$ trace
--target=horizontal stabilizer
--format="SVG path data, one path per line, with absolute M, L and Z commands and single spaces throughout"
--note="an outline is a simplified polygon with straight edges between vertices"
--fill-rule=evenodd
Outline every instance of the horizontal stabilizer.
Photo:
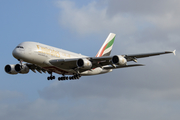
M 112 67 L 114 66 L 103 67 L 103 69 L 114 69 L 121 68 L 132 67 L 141 66 L 145 66 L 142 64 L 133 64 L 129 65 L 121 66 Z

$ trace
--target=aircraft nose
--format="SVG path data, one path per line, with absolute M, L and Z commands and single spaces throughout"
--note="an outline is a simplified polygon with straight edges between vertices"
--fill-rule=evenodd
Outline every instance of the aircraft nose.
M 18 52 L 17 48 L 15 48 L 12 53 L 13 56 L 18 59 L 18 56 L 19 52 Z
M 24 50 L 20 50 L 22 49 L 16 47 L 13 51 L 12 54 L 16 59 L 22 59 L 24 54 Z

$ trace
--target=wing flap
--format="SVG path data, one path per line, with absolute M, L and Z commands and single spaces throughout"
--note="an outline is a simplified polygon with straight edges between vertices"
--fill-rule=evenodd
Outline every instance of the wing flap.
M 132 65 L 119 66 L 112 67 L 114 66 L 103 67 L 103 69 L 114 69 L 121 68 L 132 67 L 141 66 L 145 66 L 142 64 L 130 64 Z

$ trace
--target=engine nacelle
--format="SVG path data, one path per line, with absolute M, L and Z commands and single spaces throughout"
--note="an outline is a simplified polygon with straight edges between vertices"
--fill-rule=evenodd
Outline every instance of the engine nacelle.
M 9 65 L 6 65 L 4 69 L 6 73 L 11 74 L 18 74 L 18 73 L 15 69 L 15 65 L 7 64 Z
M 16 64 L 14 68 L 16 72 L 23 74 L 27 74 L 29 71 L 29 70 L 28 66 L 24 64 L 24 65 L 21 66 L 20 64 Z
M 86 59 L 78 59 L 76 64 L 77 64 L 78 67 L 84 69 L 91 69 L 92 65 L 91 61 L 90 61 Z
M 126 65 L 127 61 L 123 56 L 119 55 L 116 55 L 112 57 L 112 63 L 115 64 L 123 66 Z

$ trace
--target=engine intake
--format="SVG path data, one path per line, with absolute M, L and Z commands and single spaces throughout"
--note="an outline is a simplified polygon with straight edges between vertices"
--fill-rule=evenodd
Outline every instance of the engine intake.
M 123 56 L 119 55 L 116 55 L 112 57 L 112 62 L 113 64 L 122 65 L 120 66 L 126 65 L 127 61 Z
M 76 64 L 77 64 L 78 67 L 84 69 L 91 69 L 92 65 L 91 61 L 90 61 L 86 59 L 78 59 Z

